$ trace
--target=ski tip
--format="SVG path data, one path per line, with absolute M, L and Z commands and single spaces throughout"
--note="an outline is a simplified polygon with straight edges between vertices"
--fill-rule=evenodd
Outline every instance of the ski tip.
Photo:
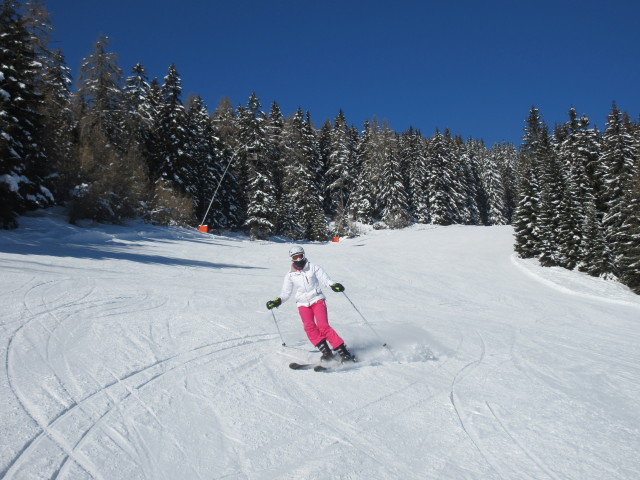
M 314 368 L 314 371 L 319 372 L 327 371 L 328 369 L 329 368 L 320 365 L 316 365 Z

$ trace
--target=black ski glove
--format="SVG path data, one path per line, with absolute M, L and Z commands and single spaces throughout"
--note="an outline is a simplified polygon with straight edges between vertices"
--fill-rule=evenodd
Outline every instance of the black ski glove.
M 336 284 L 331 285 L 331 289 L 335 292 L 343 292 L 345 291 L 345 287 L 343 285 L 339 283 L 334 283 Z
M 280 298 L 278 297 L 273 300 L 268 301 L 266 304 L 267 308 L 270 310 L 274 308 L 276 308 L 280 306 L 282 302 Z

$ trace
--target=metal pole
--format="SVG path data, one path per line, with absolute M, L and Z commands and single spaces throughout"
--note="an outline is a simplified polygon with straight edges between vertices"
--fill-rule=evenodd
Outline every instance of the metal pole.
M 382 346 L 386 348 L 390 352 L 394 359 L 395 360 L 397 360 L 393 352 L 387 344 L 380 336 L 356 306 L 347 295 L 345 291 L 341 292 L 344 294 L 348 301 L 349 301 L 356 311 L 361 317 L 365 323 L 382 343 Z
M 276 319 L 275 314 L 273 311 L 273 309 L 271 309 L 272 316 L 278 332 L 281 340 L 282 342 L 282 346 L 286 346 L 286 345 L 283 338 L 279 328 L 279 326 Z
M 232 155 L 221 177 L 214 193 L 211 199 L 210 203 L 201 223 L 201 225 L 202 225 L 206 224 L 204 223 L 211 208 L 213 202 L 216 196 L 217 192 L 221 185 L 222 181 L 228 170 L 233 160 L 233 156 Z

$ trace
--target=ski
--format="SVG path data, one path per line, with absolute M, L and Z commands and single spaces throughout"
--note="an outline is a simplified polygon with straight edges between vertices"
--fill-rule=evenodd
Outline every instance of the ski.
M 302 364 L 294 362 L 289 364 L 289 367 L 294 370 L 308 370 L 312 369 L 317 372 L 325 371 L 329 369 L 331 367 L 326 367 L 322 365 L 316 364 Z
M 301 364 L 294 362 L 292 363 L 290 363 L 289 366 L 291 369 L 298 370 L 307 369 L 311 369 L 316 364 Z

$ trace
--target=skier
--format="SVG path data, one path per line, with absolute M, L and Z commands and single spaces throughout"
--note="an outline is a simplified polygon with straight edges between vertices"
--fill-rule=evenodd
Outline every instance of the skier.
M 266 303 L 268 309 L 277 308 L 294 293 L 298 308 L 306 334 L 313 345 L 322 353 L 321 361 L 327 361 L 333 359 L 334 355 L 327 341 L 340 356 L 342 362 L 356 360 L 348 351 L 342 339 L 328 323 L 327 309 L 325 301 L 325 297 L 320 288 L 321 283 L 336 292 L 342 292 L 346 289 L 339 283 L 333 282 L 322 268 L 306 259 L 304 249 L 299 246 L 295 246 L 290 249 L 289 253 L 292 263 L 290 270 L 285 276 L 280 296 Z

